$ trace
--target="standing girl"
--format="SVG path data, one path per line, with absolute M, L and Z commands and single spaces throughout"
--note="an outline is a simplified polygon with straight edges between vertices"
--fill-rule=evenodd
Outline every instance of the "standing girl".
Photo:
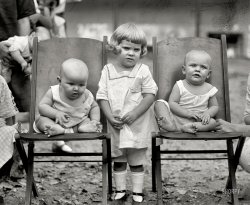
M 145 161 L 147 148 L 150 143 L 151 136 L 151 132 L 156 130 L 157 126 L 154 115 L 152 106 L 158 89 L 147 66 L 139 62 L 140 58 L 147 53 L 147 43 L 144 32 L 132 23 L 127 23 L 120 26 L 116 29 L 111 37 L 110 43 L 110 47 L 116 56 L 114 63 L 105 65 L 103 69 L 97 94 L 97 100 L 108 121 L 108 130 L 111 134 L 112 154 L 114 165 L 114 176 L 116 188 L 116 193 L 113 200 L 124 200 L 126 196 L 126 186 L 127 164 L 130 166 L 133 191 L 133 201 L 138 202 L 143 202 L 143 193 L 144 169 L 143 165 Z

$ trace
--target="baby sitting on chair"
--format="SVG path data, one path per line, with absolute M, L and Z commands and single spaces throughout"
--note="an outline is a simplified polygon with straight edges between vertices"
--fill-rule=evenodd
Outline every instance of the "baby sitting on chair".
M 216 121 L 213 119 L 219 110 L 218 103 L 216 98 L 217 88 L 204 81 L 210 77 L 211 71 L 211 63 L 212 59 L 208 53 L 202 50 L 190 50 L 186 55 L 184 60 L 184 64 L 182 68 L 182 72 L 185 76 L 185 79 L 177 81 L 173 88 L 169 98 L 169 102 L 162 100 L 156 101 L 155 106 L 155 112 L 159 126 L 162 131 L 181 131 L 185 132 L 194 133 L 198 131 L 211 131 L 215 129 L 216 125 Z
M 63 62 L 60 71 L 60 76 L 57 77 L 59 84 L 51 86 L 40 102 L 38 108 L 40 116 L 36 120 L 33 127 L 36 132 L 43 132 L 49 136 L 57 135 L 66 133 L 83 132 L 101 132 L 102 126 L 100 122 L 100 111 L 99 107 L 90 91 L 86 89 L 89 72 L 87 66 L 82 60 L 71 58 Z M 58 141 L 55 148 L 60 147 L 61 151 L 72 152 L 71 148 L 62 141 Z

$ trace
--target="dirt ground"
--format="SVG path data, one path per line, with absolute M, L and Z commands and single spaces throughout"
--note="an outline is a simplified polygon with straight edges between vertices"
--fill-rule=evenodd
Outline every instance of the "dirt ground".
M 163 182 L 163 194 L 164 204 L 199 205 L 208 205 L 219 204 L 223 205 L 230 204 L 230 195 L 224 190 L 228 174 L 228 166 L 226 160 L 208 161 L 191 161 L 173 160 L 171 161 L 164 161 L 162 166 Z M 32 204 L 35 205 L 94 205 L 101 204 L 101 167 L 99 163 L 89 163 L 76 162 L 72 163 L 36 163 L 34 169 L 34 176 L 40 196 L 37 198 L 32 198 Z M 250 61 L 242 59 L 240 60 L 229 60 L 229 78 L 232 121 L 240 124 L 244 107 L 244 103 L 247 75 L 249 71 Z M 16 180 L 4 179 L 0 180 L 0 196 L 4 196 L 5 205 L 20 205 L 24 204 L 24 200 L 26 184 L 26 178 Z M 250 204 L 250 175 L 239 166 L 236 175 L 238 187 L 242 204 Z M 175 142 L 169 141 L 163 144 L 174 149 L 189 148 L 194 148 L 207 149 L 212 147 L 217 148 L 224 147 L 225 143 L 200 142 L 190 143 L 182 141 Z M 156 204 L 156 194 L 152 192 L 151 177 L 151 167 L 150 156 L 148 156 L 146 168 L 145 185 L 145 194 L 146 204 L 152 205 Z M 98 151 L 100 144 L 93 144 L 92 142 L 84 143 L 69 142 L 73 149 L 77 151 L 83 150 Z M 51 145 L 41 143 L 36 146 L 37 151 L 50 151 Z M 131 194 L 124 204 L 131 204 Z M 128 179 L 128 190 L 131 190 L 131 185 Z M 111 200 L 108 204 L 114 204 Z

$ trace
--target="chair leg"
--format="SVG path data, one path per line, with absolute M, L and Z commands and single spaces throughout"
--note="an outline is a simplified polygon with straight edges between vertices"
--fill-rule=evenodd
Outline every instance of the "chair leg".
M 30 205 L 31 203 L 32 192 L 33 176 L 33 164 L 34 154 L 33 156 L 34 150 L 34 144 L 33 142 L 29 142 L 28 147 L 28 164 L 27 177 L 26 188 L 25 201 L 25 205 Z
M 152 191 L 155 192 L 156 192 L 156 175 L 155 171 L 156 165 L 156 159 L 155 155 L 156 149 L 155 151 L 156 145 L 156 137 L 152 137 L 151 148 L 152 156 L 151 160 L 152 164 L 151 168 L 152 170 Z
M 156 167 L 155 165 L 156 174 L 155 172 L 156 178 L 157 194 L 157 204 L 159 205 L 163 205 L 162 196 L 162 179 L 161 164 L 160 147 L 161 146 L 157 146 L 155 147 L 156 159 Z
M 232 204 L 237 205 L 239 204 L 238 196 L 238 192 L 236 184 L 235 172 L 236 170 L 235 165 L 235 158 L 233 148 L 233 144 L 232 140 L 227 140 L 228 158 L 228 162 L 229 172 L 230 184 L 229 182 L 230 188 L 231 198 Z
M 103 139 L 102 142 L 103 149 L 102 156 L 102 204 L 107 205 L 107 189 L 108 177 L 107 179 L 108 175 L 108 168 L 107 151 L 107 143 L 106 139 Z
M 234 158 L 235 156 L 234 172 L 236 172 L 238 164 L 239 164 L 239 159 L 241 155 L 242 150 L 245 142 L 245 137 L 241 137 L 238 142 L 237 145 L 235 152 Z M 226 189 L 231 189 L 231 181 L 230 177 L 228 177 L 226 187 Z
M 106 139 L 107 147 L 107 152 L 108 168 L 108 192 L 110 197 L 111 197 L 112 191 L 112 166 L 111 151 L 111 142 L 110 138 L 108 138 Z
M 21 159 L 26 173 L 27 175 L 28 169 L 28 160 L 23 144 L 20 139 L 16 139 L 16 146 Z M 36 185 L 34 181 L 34 178 L 33 180 L 32 189 L 34 197 L 38 197 L 39 196 L 38 193 Z

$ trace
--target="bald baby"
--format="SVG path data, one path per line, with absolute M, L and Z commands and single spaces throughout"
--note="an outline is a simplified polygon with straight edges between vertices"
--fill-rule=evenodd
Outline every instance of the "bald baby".
M 202 50 L 192 50 L 190 51 L 186 54 L 186 55 L 184 59 L 184 65 L 186 65 L 186 64 L 190 59 L 195 58 L 199 58 L 206 59 L 206 62 L 209 66 L 210 67 L 212 62 L 212 58 L 211 57 L 206 51 Z
M 64 76 L 73 80 L 81 80 L 86 81 L 88 80 L 88 76 L 89 74 L 87 65 L 82 61 L 78 59 L 72 58 L 65 60 L 62 64 L 60 71 L 60 74 L 59 79 L 63 78 Z

